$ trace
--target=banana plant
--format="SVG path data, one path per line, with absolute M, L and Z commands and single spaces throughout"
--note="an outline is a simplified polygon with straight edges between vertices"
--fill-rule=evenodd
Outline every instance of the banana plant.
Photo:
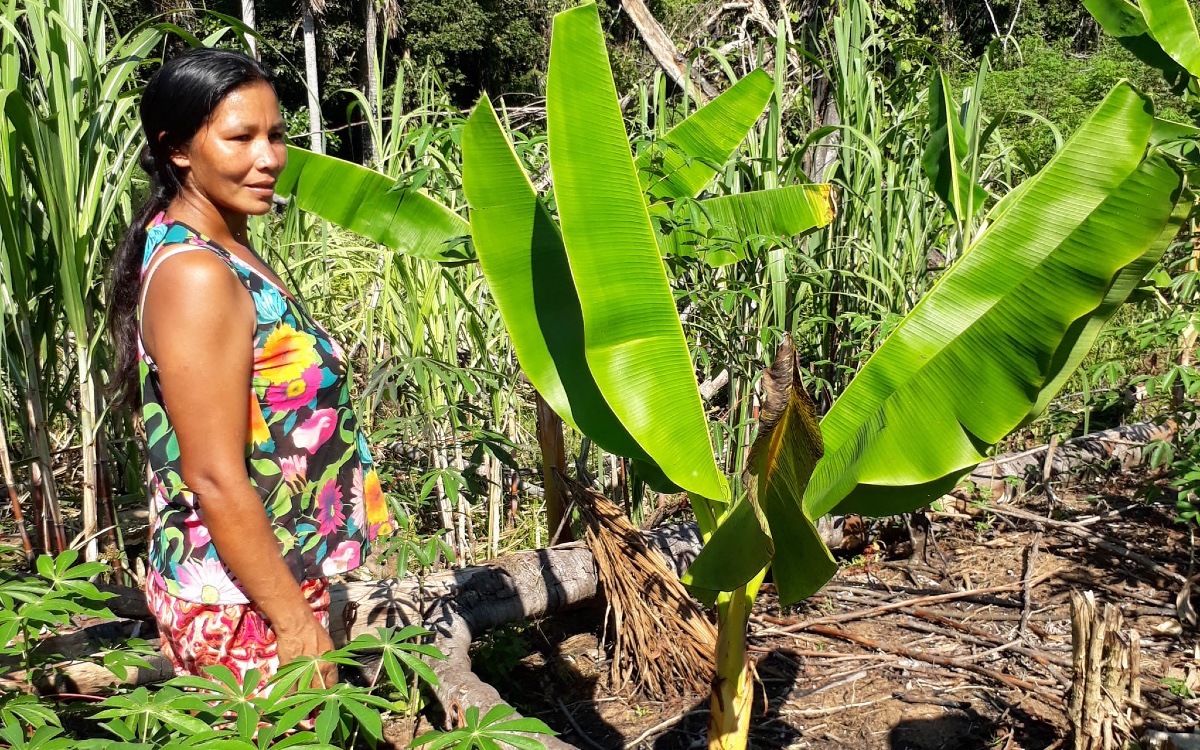
M 765 413 L 743 483 L 748 491 L 733 496 L 715 464 L 680 325 L 662 265 L 661 251 L 681 246 L 651 220 L 692 202 L 703 217 L 723 224 L 755 223 L 795 234 L 829 221 L 828 189 L 813 185 L 695 201 L 710 176 L 671 180 L 653 174 L 673 158 L 667 174 L 718 165 L 739 143 L 740 134 L 721 136 L 722 147 L 698 158 L 698 147 L 680 136 L 635 162 L 629 152 L 595 7 L 587 4 L 555 16 L 547 99 L 550 158 L 558 220 L 531 184 L 486 97 L 476 108 L 463 134 L 463 177 L 475 250 L 525 373 L 562 418 L 611 452 L 629 456 L 689 493 L 706 544 L 685 580 L 700 597 L 716 601 L 720 631 L 709 740 L 713 748 L 743 748 L 746 743 L 751 692 L 744 647 L 747 615 L 769 566 L 784 605 L 817 591 L 837 569 L 815 531 L 814 521 L 830 511 L 885 515 L 912 509 L 939 495 L 982 459 L 987 448 L 1040 411 L 1094 341 L 1099 330 L 1176 232 L 1190 198 L 1179 169 L 1153 138 L 1155 123 L 1150 102 L 1128 84 L 1119 84 L 1044 170 L 995 205 L 961 257 L 886 341 L 817 428 L 791 352 L 782 351 L 764 381 Z M 739 92 L 747 113 L 766 104 L 750 80 Z M 733 104 L 718 97 L 687 126 L 697 133 L 709 108 Z
M 1110 35 L 1142 62 L 1160 71 L 1174 93 L 1182 97 L 1195 108 L 1200 92 L 1200 37 L 1194 16 L 1187 0 L 1140 0 L 1137 4 L 1124 0 L 1084 0 L 1084 6 Z
M 676 252 L 684 243 L 651 223 L 685 201 L 706 224 L 723 232 L 797 235 L 828 223 L 833 216 L 828 185 L 807 185 L 695 200 L 762 113 L 773 87 L 766 73 L 754 72 L 671 131 L 634 163 L 620 111 L 596 6 L 584 5 L 554 17 L 547 93 L 547 121 L 550 163 L 558 221 L 530 183 L 486 96 L 478 104 L 463 134 L 463 179 L 476 253 L 528 378 L 564 420 L 610 452 L 634 458 L 644 471 L 688 491 L 704 537 L 711 537 L 730 523 L 752 530 L 768 554 L 755 569 L 759 582 L 773 551 L 772 534 L 816 533 L 799 506 L 804 481 L 816 460 L 812 452 L 761 449 L 762 461 L 780 467 L 770 471 L 752 459 L 762 478 L 757 492 L 734 498 L 716 465 L 692 365 L 660 254 Z M 711 704 L 710 743 L 713 747 L 742 747 L 745 743 L 752 692 L 745 646 L 746 625 L 758 585 L 743 582 L 707 596 L 717 604 L 719 640 Z M 807 422 L 793 417 L 793 410 L 777 409 L 791 441 L 808 426 L 800 445 L 820 445 L 810 402 Z M 782 553 L 775 560 L 776 580 L 784 585 L 809 575 L 803 557 Z M 793 367 L 790 355 L 784 368 L 790 384 Z M 689 233 L 702 242 L 704 231 Z

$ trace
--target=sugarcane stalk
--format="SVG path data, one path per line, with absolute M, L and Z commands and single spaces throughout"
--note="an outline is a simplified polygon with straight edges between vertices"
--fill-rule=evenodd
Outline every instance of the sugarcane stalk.
M 33 545 L 26 528 L 23 512 L 17 491 L 15 477 L 13 473 L 7 439 L 7 430 L 0 430 L 0 466 L 7 489 L 16 524 L 27 559 L 27 564 L 32 565 L 34 557 Z
M 24 399 L 33 460 L 30 466 L 31 484 L 36 487 L 35 496 L 40 498 L 41 504 L 39 511 L 45 522 L 45 531 L 40 534 L 42 545 L 46 552 L 55 554 L 66 549 L 67 545 L 58 498 L 51 468 L 49 442 L 41 391 L 37 352 L 27 318 L 18 315 L 17 322 L 18 337 L 25 355 L 25 378 Z

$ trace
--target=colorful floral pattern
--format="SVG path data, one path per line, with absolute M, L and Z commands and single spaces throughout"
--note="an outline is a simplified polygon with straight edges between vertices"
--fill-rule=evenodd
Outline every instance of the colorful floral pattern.
M 255 304 L 258 325 L 253 339 L 254 363 L 248 398 L 249 414 L 246 464 L 251 484 L 262 498 L 285 560 L 298 582 L 344 573 L 362 564 L 371 541 L 392 531 L 388 508 L 364 437 L 350 403 L 345 355 L 340 345 L 289 296 L 281 292 L 269 279 L 196 231 L 161 214 L 149 225 L 142 273 L 163 246 L 186 244 L 205 248 L 223 259 L 247 288 Z M 177 440 L 162 401 L 157 371 L 144 350 L 140 350 L 143 411 L 152 481 L 149 559 L 167 595 L 206 606 L 247 604 L 246 595 L 220 560 L 197 510 L 197 502 L 182 480 Z
M 258 669 L 260 679 L 255 687 L 256 695 L 267 696 L 266 683 L 279 669 L 276 636 L 262 611 L 250 604 L 206 605 L 171 595 L 155 570 L 147 577 L 146 592 L 148 605 L 156 618 L 161 639 L 161 650 L 179 676 L 193 675 L 207 677 L 202 668 L 221 665 L 229 668 L 241 684 L 249 670 Z M 301 590 L 321 625 L 328 628 L 330 596 L 326 579 L 318 578 L 303 582 Z

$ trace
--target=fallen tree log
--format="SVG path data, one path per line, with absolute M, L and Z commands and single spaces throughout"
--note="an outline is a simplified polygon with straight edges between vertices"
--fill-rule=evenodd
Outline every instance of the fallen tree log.
M 472 640 L 489 629 L 505 623 L 543 617 L 594 601 L 598 593 L 597 574 L 592 554 L 582 542 L 575 542 L 558 547 L 520 552 L 485 565 L 442 572 L 420 579 L 397 579 L 341 584 L 331 587 L 330 632 L 337 646 L 380 627 L 422 625 L 434 632 L 433 642 L 448 659 L 430 662 L 441 683 L 435 691 L 450 724 L 459 720 L 467 707 L 478 706 L 484 712 L 504 701 L 496 690 L 479 679 L 471 669 L 469 650 Z M 72 661 L 58 664 L 53 675 L 34 684 L 38 692 L 92 694 L 117 684 L 144 684 L 170 678 L 171 670 L 163 656 L 153 656 L 150 669 L 127 669 L 124 680 L 92 661 Z M 682 573 L 700 551 L 700 539 L 694 523 L 668 525 L 647 533 L 647 542 L 664 554 L 675 573 Z M 0 677 L 0 690 L 26 689 L 25 673 L 17 672 Z M 138 591 L 121 592 L 115 601 L 120 611 L 138 611 Z M 549 737 L 545 742 L 547 750 L 566 750 L 572 746 Z
M 981 491 L 991 491 L 994 500 L 1009 500 L 1012 479 L 1042 481 L 1058 476 L 1074 476 L 1085 470 L 1098 469 L 1115 463 L 1123 470 L 1128 470 L 1145 460 L 1145 446 L 1152 441 L 1172 440 L 1178 429 L 1176 421 L 1168 419 L 1161 422 L 1148 421 L 1097 432 L 1027 450 L 1005 454 L 981 463 L 962 481 L 970 481 Z

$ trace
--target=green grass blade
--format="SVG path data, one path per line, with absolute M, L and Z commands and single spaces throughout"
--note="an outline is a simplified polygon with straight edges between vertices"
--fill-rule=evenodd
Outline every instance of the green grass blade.
M 624 426 L 673 483 L 708 498 L 725 499 L 728 487 L 717 469 L 689 353 L 629 149 L 595 4 L 563 12 L 555 16 L 547 93 L 549 153 L 564 242 L 579 295 L 584 323 L 587 361 L 602 393 Z

